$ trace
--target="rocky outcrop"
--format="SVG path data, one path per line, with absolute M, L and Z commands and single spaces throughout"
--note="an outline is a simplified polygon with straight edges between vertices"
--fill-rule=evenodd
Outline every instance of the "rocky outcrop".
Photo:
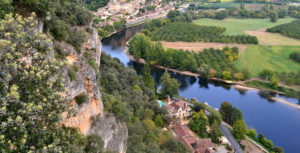
M 94 30 L 90 33 L 86 33 L 88 37 L 87 41 L 81 49 L 81 53 L 76 52 L 76 50 L 70 45 L 63 42 L 55 42 L 64 48 L 64 50 L 67 54 L 66 58 L 68 62 L 68 66 L 65 67 L 66 74 L 70 68 L 75 65 L 79 68 L 76 74 L 75 80 L 71 80 L 69 76 L 65 74 L 65 86 L 66 92 L 65 94 L 67 98 L 75 108 L 77 115 L 72 117 L 68 118 L 67 113 L 64 113 L 63 116 L 65 118 L 62 123 L 66 126 L 75 127 L 79 128 L 81 133 L 88 133 L 91 123 L 91 117 L 96 115 L 103 114 L 103 104 L 101 101 L 101 94 L 98 87 L 97 82 L 96 73 L 92 67 L 88 64 L 87 59 L 83 57 L 84 52 L 88 52 L 97 59 L 96 63 L 100 66 L 101 47 L 101 43 L 98 37 L 96 29 L 92 29 Z M 83 94 L 87 95 L 87 101 L 79 106 L 74 99 L 77 96 Z M 96 51 L 90 51 L 91 49 Z
M 87 31 L 87 42 L 82 46 L 80 54 L 70 45 L 66 43 L 62 42 L 55 42 L 64 48 L 64 50 L 67 54 L 66 59 L 68 61 L 64 71 L 66 73 L 65 78 L 65 86 L 66 92 L 62 94 L 65 95 L 70 103 L 74 107 L 77 114 L 75 116 L 69 117 L 67 111 L 63 115 L 63 119 L 62 124 L 69 127 L 74 127 L 78 128 L 81 133 L 88 134 L 95 134 L 100 135 L 104 142 L 104 149 L 109 150 L 116 152 L 126 152 L 126 145 L 128 134 L 128 130 L 124 122 L 120 122 L 111 114 L 105 114 L 103 110 L 103 104 L 101 100 L 101 94 L 97 82 L 97 76 L 95 70 L 89 64 L 90 60 L 94 60 L 99 69 L 100 65 L 101 50 L 102 46 L 96 29 L 92 28 L 92 30 L 89 34 Z M 75 79 L 71 80 L 67 73 L 75 64 L 78 69 L 75 75 Z M 83 95 L 87 95 L 87 100 L 83 103 L 79 105 L 74 98 L 79 95 Z M 87 52 L 93 58 L 89 59 L 86 57 Z
M 126 126 L 125 122 L 120 122 L 111 114 L 106 114 L 102 117 L 97 116 L 93 119 L 93 123 L 90 130 L 90 134 L 96 134 L 102 137 L 102 138 L 104 142 L 104 147 L 107 151 L 108 150 L 121 153 L 125 153 L 126 151 L 126 143 L 128 136 L 128 130 Z

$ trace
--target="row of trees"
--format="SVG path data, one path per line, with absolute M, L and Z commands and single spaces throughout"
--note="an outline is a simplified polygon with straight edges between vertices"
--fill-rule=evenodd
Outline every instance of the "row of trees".
M 278 84 L 278 82 L 280 82 L 290 86 L 293 85 L 300 85 L 300 72 L 276 72 L 266 69 L 261 72 L 260 72 L 259 76 L 263 79 L 271 82 L 271 84 Z
M 287 16 L 296 17 L 298 14 L 297 7 L 290 7 L 289 9 L 281 8 L 276 9 L 273 4 L 266 4 L 259 10 L 249 10 L 245 8 L 244 7 L 243 2 L 240 9 L 239 9 L 235 7 L 226 7 L 225 5 L 225 10 L 220 11 L 215 9 L 220 9 L 220 6 L 208 5 L 190 5 L 189 10 L 196 10 L 199 12 L 195 13 L 189 13 L 193 15 L 191 15 L 194 19 L 201 18 L 206 18 L 223 19 L 229 17 L 250 18 L 270 18 L 272 22 L 276 22 L 278 18 L 283 18 Z
M 166 108 L 160 107 L 154 99 L 155 82 L 151 77 L 148 64 L 144 68 L 142 77 L 137 75 L 134 69 L 130 68 L 127 68 L 117 60 L 112 58 L 104 53 L 101 55 L 101 65 L 99 83 L 101 86 L 102 99 L 104 104 L 104 108 L 106 112 L 114 113 L 118 119 L 126 122 L 128 126 L 128 133 L 129 135 L 127 145 L 127 152 L 133 153 L 148 152 L 166 152 L 185 153 L 189 152 L 186 148 L 184 144 L 167 133 L 161 132 L 161 128 L 165 127 L 170 123 L 171 119 Z
M 267 29 L 268 32 L 277 33 L 279 33 L 289 37 L 294 37 L 292 38 L 300 39 L 300 32 L 299 34 L 300 28 L 300 20 L 296 20 L 294 21 L 293 21 L 289 23 L 283 24 L 270 28 Z
M 222 50 L 210 48 L 197 53 L 187 51 L 170 49 L 165 50 L 159 42 L 154 43 L 150 41 L 148 37 L 141 35 L 135 35 L 129 43 L 129 53 L 135 57 L 136 59 L 143 58 L 145 59 L 145 61 L 151 64 L 158 64 L 167 67 L 185 71 L 191 71 L 197 73 L 199 73 L 204 76 L 221 78 L 229 80 L 233 79 L 238 80 L 243 80 L 249 78 L 249 71 L 239 72 L 232 62 L 238 58 L 238 48 L 230 48 L 226 47 Z
M 158 41 L 156 40 L 173 41 L 180 41 L 195 42 L 197 41 L 208 42 L 233 43 L 246 44 L 258 44 L 258 41 L 256 37 L 248 35 L 223 35 L 226 29 L 222 27 L 208 26 L 202 26 L 191 23 L 181 22 L 174 22 L 172 23 L 168 23 L 160 28 L 153 31 L 148 34 L 151 38 L 153 40 Z

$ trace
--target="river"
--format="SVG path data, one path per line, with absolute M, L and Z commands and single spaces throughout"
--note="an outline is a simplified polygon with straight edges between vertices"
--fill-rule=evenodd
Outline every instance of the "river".
M 300 153 L 300 110 L 297 109 L 282 103 L 271 101 L 265 98 L 265 95 L 271 93 L 265 93 L 253 90 L 249 91 L 241 91 L 220 82 L 216 82 L 208 81 L 204 79 L 195 77 L 186 76 L 174 73 L 170 73 L 172 77 L 176 78 L 180 84 L 180 96 L 189 98 L 195 98 L 202 102 L 207 102 L 211 107 L 219 108 L 222 102 L 227 101 L 231 103 L 234 106 L 240 109 L 243 113 L 244 120 L 250 128 L 256 129 L 257 133 L 261 133 L 266 137 L 274 142 L 274 144 L 282 147 L 286 153 Z M 103 45 L 102 50 L 113 57 L 118 59 L 125 65 L 134 67 L 138 74 L 141 74 L 142 65 L 132 61 L 123 53 L 126 43 L 132 36 L 143 28 L 142 24 L 137 26 L 128 28 L 122 31 L 102 40 Z M 164 71 L 156 68 L 151 68 L 151 73 L 158 84 L 160 77 Z M 294 103 L 300 103 L 300 100 L 294 98 L 290 98 L 278 95 L 274 95 Z

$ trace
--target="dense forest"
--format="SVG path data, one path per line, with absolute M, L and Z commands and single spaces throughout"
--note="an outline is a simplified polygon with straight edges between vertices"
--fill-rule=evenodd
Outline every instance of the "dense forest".
M 300 20 L 296 20 L 289 23 L 283 24 L 270 28 L 267 29 L 268 32 L 277 33 L 279 33 L 286 36 L 291 37 L 298 39 L 300 39 Z
M 157 41 L 157 40 L 174 41 L 184 41 L 193 42 L 197 41 L 208 42 L 231 43 L 248 44 L 257 44 L 258 42 L 257 38 L 253 36 L 245 35 L 224 35 L 222 34 L 226 29 L 222 27 L 208 26 L 200 26 L 195 24 L 183 22 L 174 22 L 172 23 L 168 23 L 160 28 L 157 29 L 149 34 L 152 40 Z
M 127 152 L 134 153 L 148 152 L 151 153 L 167 153 L 171 152 L 178 153 L 187 153 L 189 152 L 181 142 L 173 137 L 167 132 L 161 132 L 162 128 L 168 125 L 171 120 L 166 109 L 166 108 L 159 106 L 157 102 L 153 100 L 154 90 L 146 86 L 143 81 L 146 77 L 150 75 L 150 71 L 144 70 L 143 77 L 137 75 L 134 69 L 130 68 L 127 68 L 117 60 L 112 58 L 104 53 L 101 55 L 101 65 L 99 83 L 101 86 L 102 99 L 103 99 L 105 111 L 114 113 L 118 119 L 126 122 L 129 130 L 129 136 L 127 144 Z M 146 69 L 150 67 L 145 67 Z
M 187 51 L 170 49 L 165 50 L 159 42 L 151 42 L 149 38 L 145 36 L 141 35 L 135 35 L 129 43 L 129 53 L 138 59 L 143 57 L 147 63 L 154 64 L 158 64 L 163 66 L 180 70 L 185 71 L 191 71 L 195 73 L 199 73 L 204 76 L 222 78 L 228 80 L 234 79 L 237 80 L 243 80 L 249 78 L 249 72 L 245 70 L 243 73 L 239 72 L 236 68 L 232 63 L 233 61 L 237 60 L 238 56 L 238 48 L 230 48 L 226 47 L 222 50 L 210 48 L 211 49 L 205 49 L 199 53 L 195 53 Z

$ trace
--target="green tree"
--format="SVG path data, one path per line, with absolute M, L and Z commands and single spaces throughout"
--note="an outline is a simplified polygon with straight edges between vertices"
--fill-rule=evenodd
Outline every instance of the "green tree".
M 200 112 L 194 112 L 193 117 L 192 115 L 192 119 L 189 124 L 189 125 L 191 129 L 192 130 L 198 134 L 199 136 L 203 138 L 207 136 L 207 132 L 208 120 L 203 111 L 203 110 L 198 111 Z
M 162 87 L 161 91 L 162 95 L 169 95 L 171 97 L 179 94 L 179 86 L 177 80 L 170 77 L 170 74 L 166 71 L 163 75 L 160 80 Z
M 223 71 L 222 75 L 223 77 L 223 79 L 228 80 L 232 79 L 231 72 L 229 71 Z
M 247 134 L 249 137 L 256 138 L 257 133 L 255 129 L 248 129 Z
M 274 11 L 272 11 L 272 13 L 271 11 L 269 15 L 270 17 L 270 21 L 273 22 L 277 22 L 278 18 L 278 13 Z
M 230 114 L 229 124 L 231 124 L 231 125 L 237 120 L 243 120 L 243 116 L 241 110 L 237 108 L 233 107 Z
M 228 123 L 229 123 L 231 115 L 232 109 L 233 109 L 232 105 L 228 102 L 223 102 L 221 105 L 220 109 L 220 113 L 222 117 L 222 119 L 226 121 Z
M 238 120 L 234 122 L 233 127 L 233 135 L 236 139 L 241 140 L 245 139 L 245 135 L 247 132 L 247 127 L 246 123 L 242 120 Z
M 276 153 L 284 153 L 284 151 L 281 147 L 277 146 L 275 147 L 274 147 L 273 151 Z
M 154 79 L 151 75 L 150 72 L 151 72 L 149 64 L 145 64 L 143 69 L 143 73 L 142 71 L 143 75 L 142 76 L 144 84 L 149 88 L 153 90 L 154 93 L 156 93 L 156 84 Z M 152 95 L 154 96 L 153 99 L 155 99 L 155 94 Z
M 161 146 L 161 147 L 164 152 L 181 153 L 190 153 L 190 151 L 186 148 L 184 144 L 175 138 L 171 137 Z
M 157 115 L 154 120 L 156 126 L 159 127 L 163 127 L 164 122 L 163 121 L 161 115 Z
M 270 82 L 271 80 L 271 86 L 273 89 L 277 89 L 278 87 L 278 83 L 279 81 L 276 75 L 274 75 L 276 74 L 272 75 Z
M 211 125 L 211 129 L 209 134 L 211 139 L 213 143 L 220 143 L 220 138 L 222 135 L 222 134 L 219 128 L 219 124 L 215 119 Z
M 2 128 L 0 128 L 0 136 L 1 140 L 0 147 L 1 152 L 68 152 L 83 151 L 86 143 L 82 135 L 78 134 L 77 130 L 69 128 L 63 128 L 59 126 L 61 122 L 61 114 L 67 111 L 68 105 L 65 99 L 60 95 L 64 88 L 64 81 L 61 67 L 67 63 L 51 58 L 50 53 L 53 44 L 49 36 L 36 30 L 37 24 L 34 14 L 24 20 L 19 14 L 14 19 L 12 14 L 7 14 L 5 19 L 0 21 L 0 53 L 1 62 L 0 67 L 1 71 L 0 80 L 0 121 L 2 124 Z
M 97 135 L 89 135 L 87 138 L 87 146 L 85 148 L 85 152 L 90 153 L 98 152 L 101 153 L 103 150 L 104 143 L 101 137 Z

